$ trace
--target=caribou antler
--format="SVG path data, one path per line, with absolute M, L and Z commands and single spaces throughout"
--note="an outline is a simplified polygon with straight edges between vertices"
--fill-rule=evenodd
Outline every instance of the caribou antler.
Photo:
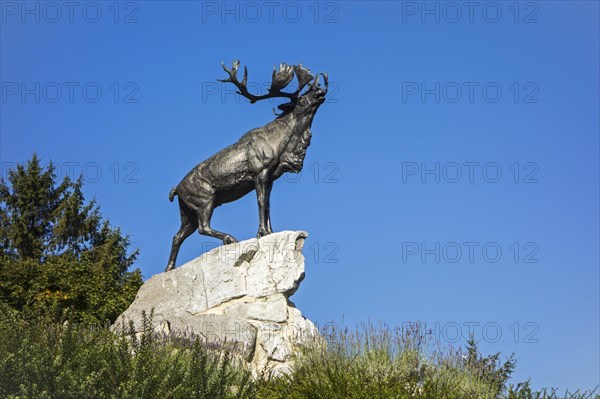
M 319 73 L 316 77 L 313 82 L 309 84 L 310 89 L 315 88 L 321 88 L 320 84 L 319 83 L 319 75 L 323 76 L 323 79 L 325 83 L 325 94 L 328 90 L 328 74 L 326 73 Z
M 224 79 L 217 79 L 221 82 L 229 82 L 234 84 L 238 89 L 237 93 L 249 99 L 251 103 L 264 99 L 280 97 L 284 98 L 288 98 L 293 100 L 297 98 L 300 92 L 314 77 L 308 69 L 302 67 L 302 64 L 291 66 L 281 62 L 278 70 L 274 67 L 272 78 L 271 87 L 268 89 L 268 93 L 263 95 L 254 95 L 248 91 L 247 84 L 248 73 L 246 67 L 244 67 L 244 75 L 241 83 L 237 77 L 237 72 L 240 64 L 239 60 L 234 61 L 231 69 L 228 69 L 223 62 L 222 67 L 228 74 L 230 78 Z M 293 93 L 281 91 L 290 84 L 294 77 L 294 73 L 298 80 L 298 89 Z
M 309 83 L 314 77 L 310 72 L 310 70 L 303 67 L 301 62 L 298 66 L 294 66 L 294 71 L 296 74 L 298 81 L 298 88 L 297 93 L 298 93 L 303 89 L 305 85 Z

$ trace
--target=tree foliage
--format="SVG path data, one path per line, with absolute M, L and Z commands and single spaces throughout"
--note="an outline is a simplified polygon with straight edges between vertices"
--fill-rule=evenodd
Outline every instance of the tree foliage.
M 0 179 L 0 301 L 19 311 L 50 314 L 59 319 L 67 316 L 86 322 L 100 322 L 113 321 L 131 302 L 143 281 L 139 269 L 128 271 L 137 258 L 137 250 L 129 254 L 130 240 L 103 218 L 95 201 L 86 202 L 82 191 L 83 181 L 81 177 L 76 182 L 67 177 L 58 182 L 53 164 L 43 167 L 35 153 L 29 161 L 8 172 L 7 181 Z

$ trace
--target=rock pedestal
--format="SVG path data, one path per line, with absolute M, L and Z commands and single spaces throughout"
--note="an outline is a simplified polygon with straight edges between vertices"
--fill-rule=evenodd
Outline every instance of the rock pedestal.
M 304 258 L 301 251 L 307 233 L 300 231 L 284 231 L 266 236 L 219 247 L 171 271 L 155 275 L 144 283 L 130 307 L 118 318 L 112 328 L 119 328 L 124 321 L 128 325 L 132 320 L 136 329 L 141 329 L 142 310 L 149 314 L 153 310 L 153 324 L 156 331 L 165 333 L 178 332 L 196 335 L 207 342 L 232 348 L 244 358 L 256 376 L 263 372 L 277 374 L 288 372 L 292 361 L 292 355 L 301 344 L 318 336 L 318 332 L 313 323 L 304 317 L 289 299 L 304 278 Z

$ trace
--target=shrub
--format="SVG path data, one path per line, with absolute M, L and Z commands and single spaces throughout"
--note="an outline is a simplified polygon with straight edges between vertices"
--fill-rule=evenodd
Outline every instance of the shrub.
M 36 322 L 20 319 L 16 313 L 5 305 L 0 305 L 0 397 L 5 398 L 67 399 L 94 398 L 142 399 L 147 398 L 197 398 L 208 399 L 251 398 L 250 373 L 237 367 L 230 356 L 207 350 L 199 341 L 180 337 L 162 337 L 152 334 L 151 320 L 147 318 L 141 333 L 131 340 L 125 336 L 133 332 L 124 328 L 120 334 L 114 334 L 105 327 L 86 326 L 75 322 L 57 323 L 48 319 L 41 322 Z

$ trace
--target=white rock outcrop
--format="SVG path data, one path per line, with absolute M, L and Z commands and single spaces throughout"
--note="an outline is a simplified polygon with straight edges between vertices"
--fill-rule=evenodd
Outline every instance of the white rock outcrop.
M 132 304 L 115 322 L 113 329 L 120 328 L 123 322 L 127 325 L 132 321 L 137 330 L 141 327 L 142 310 L 149 314 L 153 310 L 153 324 L 156 331 L 167 333 L 177 331 L 197 335 L 208 342 L 233 348 L 242 356 L 257 376 L 262 372 L 277 374 L 288 372 L 292 361 L 292 355 L 302 343 L 318 337 L 318 332 L 313 323 L 304 317 L 289 299 L 304 278 L 304 258 L 301 252 L 307 233 L 300 231 L 285 231 L 216 248 L 174 270 L 153 276 L 143 284 Z

